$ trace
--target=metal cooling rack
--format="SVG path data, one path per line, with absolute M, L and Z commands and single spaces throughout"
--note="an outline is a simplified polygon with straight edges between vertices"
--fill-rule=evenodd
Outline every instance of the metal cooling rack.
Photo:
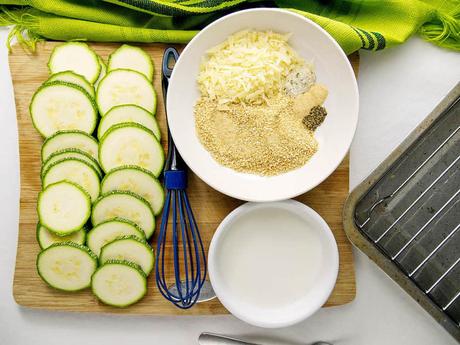
M 460 146 L 460 85 L 458 85 L 424 122 L 369 178 L 354 191 L 347 202 L 344 213 L 346 230 L 352 242 L 364 251 L 407 291 L 423 305 L 456 339 L 460 340 Z

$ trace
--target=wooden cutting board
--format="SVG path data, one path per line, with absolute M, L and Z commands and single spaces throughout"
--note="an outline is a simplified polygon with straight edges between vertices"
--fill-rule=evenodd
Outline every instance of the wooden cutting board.
M 59 42 L 46 42 L 38 45 L 36 53 L 27 52 L 18 45 L 14 46 L 9 58 L 9 63 L 14 87 L 19 137 L 20 163 L 20 179 L 21 183 L 19 233 L 13 292 L 16 302 L 23 306 L 52 310 L 136 314 L 167 315 L 199 315 L 228 313 L 217 299 L 199 304 L 186 311 L 180 310 L 163 299 L 156 288 L 154 274 L 150 275 L 148 282 L 148 294 L 142 301 L 126 309 L 117 309 L 99 303 L 89 290 L 73 293 L 64 293 L 50 288 L 41 280 L 36 271 L 35 262 L 39 247 L 35 237 L 37 219 L 36 208 L 37 195 L 41 187 L 39 175 L 40 169 L 40 150 L 43 140 L 35 130 L 30 119 L 28 108 L 33 93 L 48 76 L 47 62 L 51 51 Z M 355 296 L 355 280 L 353 259 L 351 246 L 342 227 L 342 208 L 348 193 L 348 184 L 349 166 L 347 157 L 333 174 L 317 188 L 297 198 L 317 211 L 327 222 L 333 231 L 338 244 L 340 256 L 340 268 L 336 286 L 325 306 L 338 306 L 352 301 Z M 229 197 L 212 189 L 190 172 L 188 194 L 204 241 L 207 248 L 217 226 L 226 215 L 243 202 Z M 162 55 L 166 45 L 158 44 L 150 44 L 141 46 L 151 55 L 156 67 L 154 81 L 154 85 L 158 95 L 157 118 L 161 127 L 163 142 L 166 148 L 166 122 L 161 93 L 161 83 L 160 70 Z M 96 43 L 91 45 L 97 53 L 105 59 L 119 44 Z M 352 55 L 350 59 L 356 72 L 359 59 L 358 55 Z

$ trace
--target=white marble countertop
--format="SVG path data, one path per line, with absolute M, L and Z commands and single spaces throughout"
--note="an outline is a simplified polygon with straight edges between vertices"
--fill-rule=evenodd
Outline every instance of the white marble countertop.
M 204 330 L 232 335 L 269 344 L 308 344 L 316 340 L 326 340 L 335 344 L 366 345 L 402 344 L 407 345 L 447 345 L 456 343 L 422 308 L 361 253 L 355 251 L 357 282 L 357 296 L 353 302 L 345 306 L 323 309 L 309 319 L 295 326 L 277 330 L 265 330 L 247 325 L 231 316 L 207 317 L 139 317 L 49 312 L 25 309 L 15 304 L 12 295 L 12 286 L 17 240 L 19 197 L 19 169 L 17 132 L 14 101 L 5 43 L 7 29 L 0 29 L 0 116 L 2 133 L 0 137 L 0 217 L 1 221 L 0 238 L 0 344 L 4 345 L 105 344 L 163 344 L 184 345 L 197 344 L 197 337 Z M 360 121 L 351 152 L 351 189 L 372 171 L 433 108 L 460 79 L 460 54 L 438 48 L 415 38 L 403 46 L 376 53 L 362 51 L 359 76 L 360 102 Z

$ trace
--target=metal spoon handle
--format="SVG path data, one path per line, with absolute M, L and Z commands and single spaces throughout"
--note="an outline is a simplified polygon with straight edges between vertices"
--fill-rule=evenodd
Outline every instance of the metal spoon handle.
M 199 336 L 198 341 L 200 345 L 260 345 L 258 344 L 246 342 L 233 338 L 229 337 L 205 332 L 206 333 L 203 333 Z
M 211 333 L 203 332 L 199 337 L 197 342 L 201 345 L 260 345 L 262 344 L 251 343 L 243 341 L 233 338 L 221 335 Z M 332 344 L 325 342 L 320 341 L 315 343 L 311 345 L 332 345 Z

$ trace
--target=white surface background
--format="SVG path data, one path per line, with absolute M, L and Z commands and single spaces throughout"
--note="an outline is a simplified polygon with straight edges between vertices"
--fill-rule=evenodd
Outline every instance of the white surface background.
M 327 340 L 335 344 L 366 345 L 394 344 L 415 345 L 447 345 L 456 343 L 432 318 L 370 261 L 362 254 L 355 252 L 357 277 L 357 296 L 354 302 L 344 306 L 324 309 L 302 323 L 289 328 L 277 330 L 265 330 L 249 326 L 230 316 L 208 317 L 137 317 L 45 312 L 25 309 L 16 305 L 12 296 L 12 286 L 17 240 L 19 195 L 18 147 L 14 100 L 5 45 L 7 31 L 0 28 L 0 118 L 1 122 L 0 149 L 0 217 L 1 221 L 0 238 L 0 345 L 31 344 L 67 344 L 99 344 L 162 344 L 184 345 L 196 344 L 198 335 L 203 331 L 219 332 L 271 344 L 308 344 L 316 340 Z M 403 46 L 376 53 L 362 51 L 359 81 L 361 100 L 360 122 L 351 153 L 351 189 L 367 176 L 434 107 L 460 79 L 460 54 L 438 48 L 415 38 Z

